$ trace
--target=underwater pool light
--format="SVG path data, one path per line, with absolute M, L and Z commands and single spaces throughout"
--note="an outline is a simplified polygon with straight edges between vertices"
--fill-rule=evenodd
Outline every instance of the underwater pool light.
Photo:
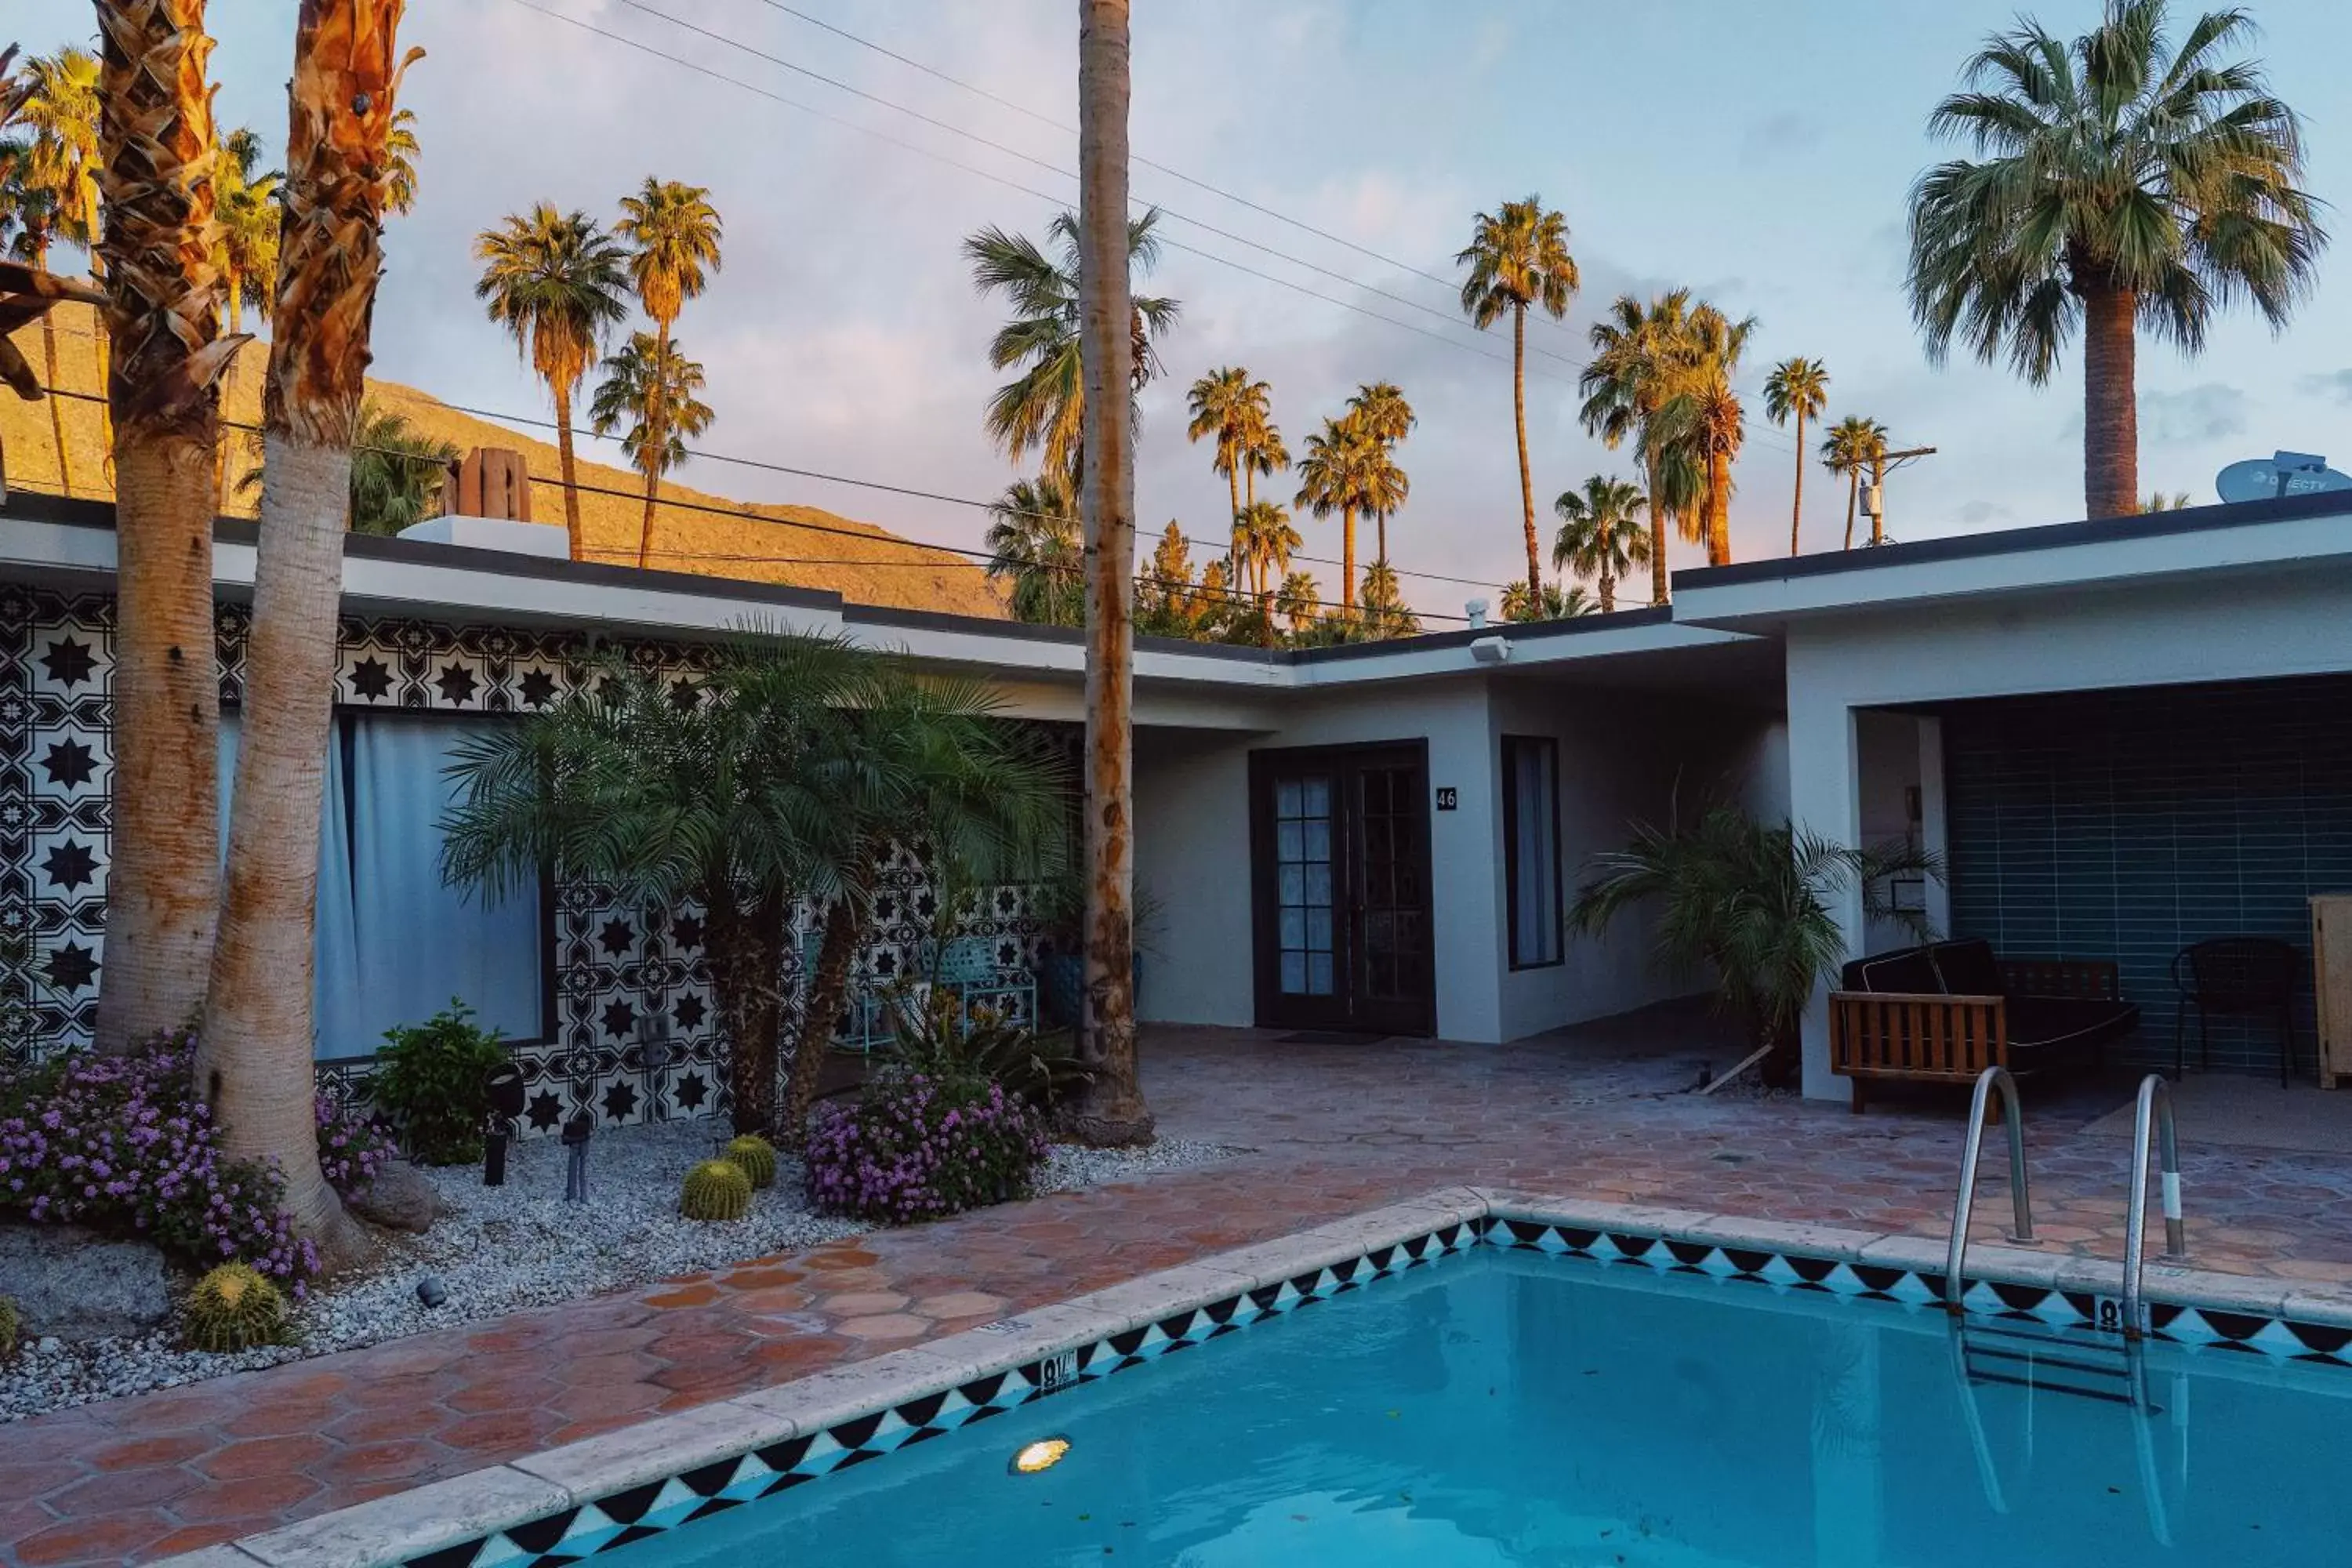
M 1072 1446 L 1068 1438 L 1057 1436 L 1031 1442 L 1021 1448 L 1012 1458 L 1008 1467 L 1011 1473 L 1022 1475 L 1034 1475 L 1050 1469 L 1066 1455 Z

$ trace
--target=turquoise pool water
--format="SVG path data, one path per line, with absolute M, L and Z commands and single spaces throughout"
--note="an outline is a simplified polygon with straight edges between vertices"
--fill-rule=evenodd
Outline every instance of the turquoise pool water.
M 2151 1563 L 2258 1568 L 2352 1561 L 2352 1371 L 2151 1345 L 2137 1402 L 2116 1342 L 1971 1330 L 1964 1352 L 1984 1376 L 1962 1381 L 1958 1345 L 1940 1314 L 1482 1247 L 599 1557 L 614 1568 L 763 1568 L 770 1564 L 1621 1564 L 1634 1568 L 2025 1568 Z M 1067 1456 L 1042 1475 L 1010 1474 L 1012 1455 L 1047 1436 L 1069 1439 Z

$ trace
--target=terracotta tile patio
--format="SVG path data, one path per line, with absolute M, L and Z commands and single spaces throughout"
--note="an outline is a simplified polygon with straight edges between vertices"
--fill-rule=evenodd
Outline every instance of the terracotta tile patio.
M 576 1303 L 0 1426 L 0 1563 L 37 1565 L 145 1562 L 824 1368 L 1433 1188 L 1466 1182 L 1940 1236 L 1948 1217 L 1961 1118 L 1948 1096 L 1853 1118 L 1839 1105 L 1685 1096 L 1699 1058 L 1733 1056 L 1696 1016 L 1667 1011 L 1503 1049 L 1413 1042 L 1311 1047 L 1250 1031 L 1153 1029 L 1146 1039 L 1147 1089 L 1166 1132 L 1246 1146 L 1233 1162 L 1087 1194 L 1062 1195 Z M 2183 1126 L 2193 1261 L 2206 1268 L 2352 1283 L 2352 1159 L 2200 1145 Z M 2127 1079 L 2028 1100 L 2037 1221 L 2051 1244 L 2120 1257 L 2127 1141 L 2083 1130 L 2128 1096 Z M 2005 1206 L 1997 1156 L 1977 1212 L 1988 1237 Z

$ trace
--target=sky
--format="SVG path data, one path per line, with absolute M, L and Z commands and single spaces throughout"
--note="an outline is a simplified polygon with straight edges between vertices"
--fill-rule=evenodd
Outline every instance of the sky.
M 2080 355 L 2039 390 L 1969 360 L 1929 365 L 1902 293 L 1906 190 L 1937 156 L 1925 121 L 1979 38 L 2014 16 L 2011 0 L 1815 0 L 1768 8 L 1722 0 L 1145 0 L 1134 16 L 1133 153 L 1362 247 L 1352 250 L 1139 163 L 1133 195 L 1168 206 L 1170 250 L 1146 286 L 1183 304 L 1139 436 L 1138 521 L 1148 537 L 1173 518 L 1198 540 L 1221 532 L 1226 487 L 1184 435 L 1183 389 L 1211 367 L 1239 363 L 1267 382 L 1292 451 L 1364 381 L 1399 382 L 1421 417 L 1398 456 L 1413 483 L 1390 546 L 1409 598 L 1436 620 L 1523 569 L 1507 325 L 1482 335 L 1461 320 L 1449 279 L 1475 212 L 1534 193 L 1566 216 L 1583 284 L 1564 321 L 1530 323 L 1528 428 L 1539 526 L 1549 547 L 1551 498 L 1598 472 L 1635 479 L 1633 461 L 1580 432 L 1573 384 L 1591 322 L 1618 294 L 1683 286 L 1759 324 L 1739 380 L 1751 419 L 1732 513 L 1738 559 L 1787 551 L 1794 449 L 1762 416 L 1762 375 L 1790 354 L 1822 359 L 1832 374 L 1829 417 L 1875 416 L 1899 445 L 1938 448 L 1887 482 L 1888 531 L 1900 540 L 2063 521 L 2082 515 Z M 424 143 L 420 203 L 392 226 L 374 331 L 375 373 L 467 405 L 545 418 L 547 395 L 473 300 L 472 236 L 540 199 L 605 217 L 647 174 L 707 185 L 727 221 L 724 268 L 678 323 L 679 343 L 709 370 L 707 451 L 979 500 L 1018 475 L 981 427 L 998 304 L 974 294 L 958 242 L 990 223 L 1037 235 L 1075 188 L 1076 6 L 1061 0 L 789 0 L 798 10 L 1024 107 L 1025 115 L 851 43 L 765 0 L 411 0 L 403 36 L 428 50 L 403 89 Z M 2286 333 L 2245 312 L 2223 319 L 2198 360 L 2142 339 L 2139 380 L 2142 485 L 2210 500 L 2219 468 L 2282 447 L 2352 459 L 2352 259 L 2339 244 Z M 2352 204 L 2352 139 L 2340 78 L 2352 51 L 2352 8 L 2336 0 L 2252 0 L 2273 87 L 2307 118 L 2310 187 L 2324 199 Z M 212 0 L 220 118 L 282 144 L 294 0 Z M 930 542 L 976 546 L 985 520 L 975 509 L 696 459 L 679 478 L 740 498 L 817 504 Z M 37 50 L 91 35 L 86 0 L 9 0 L 5 33 Z M 1844 530 L 1845 484 L 1807 460 L 1803 544 L 1835 549 Z M 2095 23 L 2095 0 L 2042 0 L 2027 7 L 2055 32 Z M 555 11 L 750 84 L 756 93 L 567 25 Z M 1339 523 L 1301 520 L 1307 555 L 1339 556 Z M 781 60 L 947 123 L 945 131 L 777 64 Z M 1336 597 L 1336 568 L 1307 563 Z

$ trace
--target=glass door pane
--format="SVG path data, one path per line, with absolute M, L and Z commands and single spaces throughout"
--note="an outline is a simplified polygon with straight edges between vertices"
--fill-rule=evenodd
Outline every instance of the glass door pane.
M 1329 773 L 1305 773 L 1277 779 L 1275 791 L 1276 901 L 1278 989 L 1287 995 L 1330 996 L 1336 989 L 1332 840 L 1334 790 Z

